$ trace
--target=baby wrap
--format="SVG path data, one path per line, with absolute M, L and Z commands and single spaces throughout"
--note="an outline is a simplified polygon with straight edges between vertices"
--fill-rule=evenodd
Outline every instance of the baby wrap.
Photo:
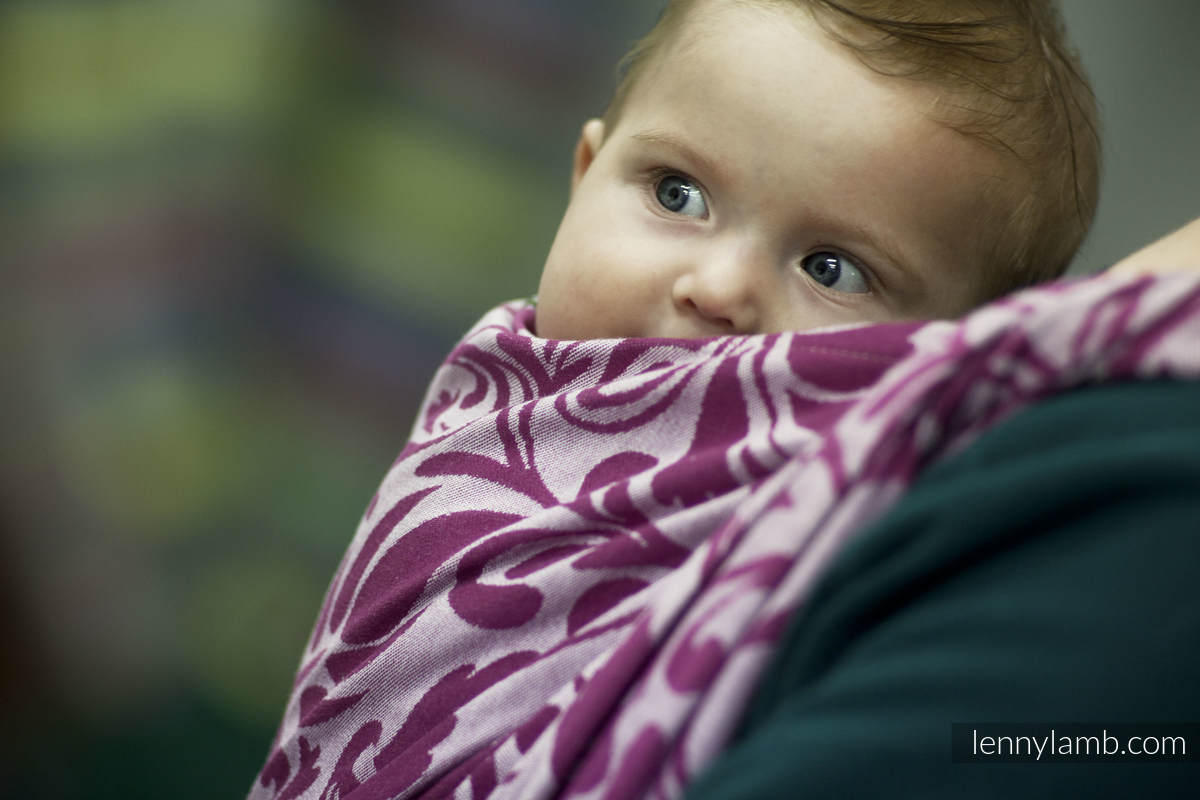
M 1190 277 L 1126 280 L 1101 277 L 1033 289 L 991 304 L 956 322 L 867 325 L 810 332 L 697 339 L 544 340 L 532 334 L 533 307 L 509 303 L 489 312 L 453 351 L 434 378 L 409 441 L 373 498 L 325 598 L 271 754 L 251 790 L 251 798 L 509 797 L 676 797 L 726 742 L 776 640 L 830 560 L 856 532 L 887 509 L 922 469 L 1022 407 L 1051 394 L 1098 382 L 1167 376 L 1200 377 L 1200 281 Z

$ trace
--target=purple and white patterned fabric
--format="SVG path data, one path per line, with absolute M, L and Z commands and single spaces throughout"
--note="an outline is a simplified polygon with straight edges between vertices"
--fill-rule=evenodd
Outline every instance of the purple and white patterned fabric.
M 374 496 L 324 601 L 271 754 L 250 793 L 250 798 L 619 798 L 676 796 L 722 747 L 787 621 L 844 543 L 888 508 L 927 465 L 960 448 L 994 423 L 1039 398 L 1090 383 L 1167 376 L 1200 377 L 1200 281 L 1189 277 L 1129 280 L 1101 277 L 1033 289 L 991 304 L 956 322 L 882 324 L 795 333 L 687 340 L 623 339 L 569 342 L 538 339 L 531 331 L 534 309 L 518 302 L 492 310 L 452 352 L 433 380 L 410 440 Z

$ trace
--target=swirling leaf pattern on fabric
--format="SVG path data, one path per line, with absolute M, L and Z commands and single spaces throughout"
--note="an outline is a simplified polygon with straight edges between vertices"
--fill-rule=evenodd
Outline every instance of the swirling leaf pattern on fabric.
M 272 751 L 250 792 L 250 798 L 596 798 L 673 797 L 720 751 L 778 636 L 840 547 L 886 510 L 921 471 L 1015 411 L 1048 395 L 1101 381 L 1200 376 L 1200 282 L 1193 278 L 1119 280 L 1101 277 L 1029 290 L 990 304 L 956 322 L 898 323 L 794 333 L 690 340 L 627 339 L 563 342 L 536 338 L 533 307 L 517 302 L 490 311 L 451 353 L 434 378 L 408 441 L 372 500 L 326 596 Z

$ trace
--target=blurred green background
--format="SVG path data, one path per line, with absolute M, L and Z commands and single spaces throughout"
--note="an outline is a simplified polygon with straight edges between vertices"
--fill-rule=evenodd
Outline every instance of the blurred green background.
M 403 444 L 426 381 L 457 336 L 489 306 L 531 293 L 565 200 L 571 151 L 580 122 L 604 108 L 616 59 L 657 14 L 658 2 L 429 0 L 332 2 L 267 0 L 33 0 L 0 4 L 0 367 L 2 374 L 0 489 L 0 796 L 45 798 L 240 797 L 267 754 L 304 639 L 333 570 L 375 485 Z M 1109 162 L 1099 223 L 1078 268 L 1097 268 L 1200 213 L 1200 125 L 1194 100 L 1200 69 L 1190 38 L 1200 29 L 1199 5 L 1180 0 L 1130 5 L 1114 0 L 1075 0 L 1064 5 L 1104 104 Z

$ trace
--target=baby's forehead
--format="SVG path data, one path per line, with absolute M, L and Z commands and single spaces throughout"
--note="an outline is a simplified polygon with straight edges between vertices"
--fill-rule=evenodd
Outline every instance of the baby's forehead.
M 870 67 L 860 58 L 857 50 L 847 46 L 846 39 L 833 36 L 822 22 L 827 16 L 817 13 L 812 3 L 799 0 L 793 2 L 762 0 L 697 0 L 681 4 L 683 9 L 664 30 L 658 31 L 642 60 L 641 68 L 631 75 L 631 85 L 625 88 L 625 96 L 635 95 L 638 85 L 660 79 L 664 71 L 675 69 L 693 57 L 716 48 L 736 54 L 753 48 L 754 41 L 747 41 L 746 27 L 737 24 L 739 18 L 748 13 L 768 14 L 773 21 L 773 27 L 782 36 L 794 36 L 798 47 L 808 46 L 814 35 L 829 46 L 826 51 L 838 58 L 851 57 L 861 75 L 881 90 L 868 96 L 876 102 L 891 103 L 898 97 L 918 97 L 931 111 L 936 104 L 939 88 L 929 83 L 894 74 L 886 74 Z M 853 29 L 850 38 L 865 47 L 880 34 L 861 25 L 851 25 L 843 20 L 835 28 L 840 33 Z M 749 79 L 739 86 L 739 95 L 750 96 L 762 93 L 763 84 Z M 711 86 L 699 83 L 685 88 L 700 94 L 708 93 Z M 805 80 L 821 80 L 822 75 L 814 74 Z M 902 66 L 895 71 L 904 73 Z

